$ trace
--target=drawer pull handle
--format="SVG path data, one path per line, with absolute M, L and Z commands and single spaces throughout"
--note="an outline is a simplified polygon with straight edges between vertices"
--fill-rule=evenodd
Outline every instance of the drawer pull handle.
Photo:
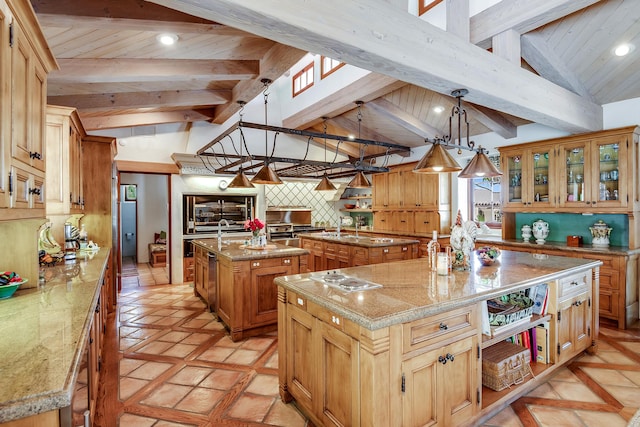
M 384 249 L 383 251 L 384 253 L 388 253 L 390 251 L 388 249 Z
M 340 318 L 336 316 L 332 316 L 332 322 L 337 325 L 340 325 Z
M 448 330 L 448 326 L 446 324 L 442 323 L 440 323 L 439 328 L 441 330 Z
M 579 284 L 577 281 L 573 281 L 569 284 L 572 286 L 575 286 Z
M 402 251 L 405 252 L 409 249 L 406 247 L 402 247 Z
M 284 259 L 283 262 L 285 264 L 290 264 L 291 262 L 291 260 L 289 259 Z
M 301 298 L 297 298 L 297 301 L 298 305 L 303 306 L 304 306 L 304 300 Z
M 454 356 L 452 354 L 448 353 L 447 354 L 445 357 L 447 357 L 445 358 L 452 362 L 454 361 Z
M 440 355 L 438 359 L 438 362 L 442 363 L 443 365 L 447 363 L 447 358 L 443 357 L 445 356 Z
M 260 266 L 260 262 L 255 262 L 253 263 L 252 264 L 253 267 L 258 267 Z
M 583 301 L 577 301 L 572 304 L 577 307 L 578 307 L 583 304 Z

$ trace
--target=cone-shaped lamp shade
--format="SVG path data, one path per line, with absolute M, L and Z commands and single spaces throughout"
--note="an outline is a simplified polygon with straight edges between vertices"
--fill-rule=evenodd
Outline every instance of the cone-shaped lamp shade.
M 243 171 L 240 171 L 229 184 L 227 188 L 253 188 L 255 187 L 250 181 L 244 173 Z
M 502 174 L 491 161 L 482 151 L 478 151 L 466 167 L 462 170 L 458 176 L 458 178 L 469 178 L 492 177 L 503 175 Z
M 430 173 L 453 172 L 463 169 L 458 164 L 441 144 L 433 144 L 431 148 L 420 161 L 416 166 L 413 171 L 419 173 Z
M 333 183 L 329 180 L 326 174 L 325 173 L 322 179 L 317 186 L 316 185 L 315 191 L 326 191 L 337 190 L 337 189 Z
M 281 184 L 283 183 L 276 173 L 270 168 L 268 164 L 265 164 L 259 171 L 250 181 L 254 184 Z
M 347 186 L 349 188 L 368 188 L 372 186 L 362 171 L 359 171 L 349 183 Z

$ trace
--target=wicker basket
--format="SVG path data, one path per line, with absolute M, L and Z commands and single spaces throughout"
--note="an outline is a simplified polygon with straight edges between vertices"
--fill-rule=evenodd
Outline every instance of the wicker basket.
M 524 347 L 504 341 L 502 341 L 483 350 L 482 357 L 482 379 L 483 385 L 496 391 L 500 391 L 514 384 L 519 384 L 523 382 L 527 376 L 533 375 L 530 365 L 530 350 Z

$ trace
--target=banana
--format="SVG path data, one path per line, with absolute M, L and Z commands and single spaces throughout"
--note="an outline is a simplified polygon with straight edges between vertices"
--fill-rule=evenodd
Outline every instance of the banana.
M 49 254 L 53 254 L 57 253 L 61 251 L 61 247 L 55 240 L 55 239 L 51 233 L 51 227 L 47 225 L 40 230 L 38 244 L 38 249 L 44 251 Z

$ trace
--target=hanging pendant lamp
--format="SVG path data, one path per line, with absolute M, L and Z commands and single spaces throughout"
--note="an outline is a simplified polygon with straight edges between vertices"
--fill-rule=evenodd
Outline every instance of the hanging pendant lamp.
M 459 173 L 458 178 L 471 178 L 492 177 L 501 176 L 502 174 L 484 152 L 480 146 L 479 152 L 478 150 L 475 155 L 465 168 Z
M 278 177 L 277 173 L 269 167 L 268 148 L 268 131 L 265 129 L 265 155 L 267 158 L 264 165 L 251 180 L 252 183 L 257 184 L 267 184 L 272 185 L 283 184 L 282 180 Z M 262 79 L 261 81 L 264 86 L 263 94 L 264 100 L 265 126 L 268 126 L 267 113 L 268 96 L 267 89 L 272 80 L 266 79 Z
M 335 186 L 329 179 L 325 171 L 321 180 L 314 190 L 317 191 L 327 191 L 338 190 Z M 324 142 L 324 160 L 326 164 L 327 141 L 325 135 Z M 325 117 L 323 117 L 323 125 L 324 133 L 326 136 L 327 129 L 326 120 L 328 119 Z
M 255 188 L 255 186 L 253 185 L 245 174 L 242 168 L 240 168 L 239 171 L 233 179 L 229 184 L 227 188 Z M 240 124 L 242 121 L 242 119 L 245 102 L 243 101 L 238 101 L 238 104 L 241 106 L 239 114 L 240 116 Z M 240 157 L 242 158 L 244 138 L 241 132 L 240 149 Z
M 413 171 L 419 173 L 429 173 L 452 172 L 460 171 L 462 169 L 445 148 L 441 144 L 436 142 L 425 155 L 416 166 Z
M 371 184 L 364 174 L 362 170 L 358 170 L 357 174 L 354 177 L 347 186 L 349 188 L 367 188 L 371 187 Z M 362 115 L 361 108 L 363 101 L 356 101 L 357 108 L 358 130 L 358 138 L 360 140 Z M 361 145 L 360 150 L 360 160 L 358 163 L 361 165 L 363 161 L 364 153 L 364 149 Z

